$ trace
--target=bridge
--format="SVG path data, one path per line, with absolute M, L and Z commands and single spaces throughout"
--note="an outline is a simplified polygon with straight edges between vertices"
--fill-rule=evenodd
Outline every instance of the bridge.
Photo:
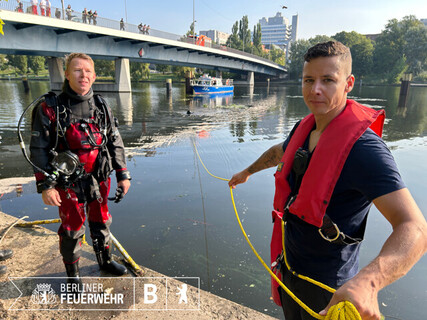
M 284 78 L 287 74 L 286 68 L 271 61 L 260 57 L 219 45 L 202 46 L 187 42 L 192 40 L 185 37 L 151 29 L 148 34 L 141 34 L 135 25 L 126 24 L 125 30 L 120 30 L 120 22 L 97 17 L 97 25 L 81 23 L 75 14 L 71 20 L 67 20 L 18 12 L 11 8 L 13 1 L 6 2 L 0 1 L 0 17 L 5 23 L 3 27 L 4 36 L 0 36 L 0 53 L 18 55 L 30 55 L 47 56 L 52 90 L 60 90 L 64 79 L 63 56 L 72 52 L 85 52 L 95 59 L 115 59 L 115 83 L 107 84 L 96 84 L 96 91 L 107 91 L 130 92 L 131 88 L 129 60 L 144 63 L 176 65 L 187 66 L 208 69 L 246 74 L 246 78 L 249 85 L 254 85 L 254 73 L 261 74 L 269 77 Z M 31 7 L 27 3 L 24 12 Z

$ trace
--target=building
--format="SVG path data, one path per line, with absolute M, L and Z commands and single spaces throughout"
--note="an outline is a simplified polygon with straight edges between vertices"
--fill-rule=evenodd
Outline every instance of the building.
M 259 20 L 261 27 L 262 38 L 261 39 L 262 44 L 269 48 L 273 45 L 278 46 L 284 50 L 288 50 L 290 43 L 297 40 L 298 22 L 298 15 L 294 15 L 292 18 L 292 25 L 290 25 L 289 20 L 282 16 L 280 12 L 277 12 L 275 16 L 267 18 L 263 17 L 263 18 Z
M 200 35 L 204 35 L 212 39 L 212 43 L 223 45 L 225 45 L 230 35 L 230 34 L 216 30 L 209 30 L 205 31 L 200 31 Z

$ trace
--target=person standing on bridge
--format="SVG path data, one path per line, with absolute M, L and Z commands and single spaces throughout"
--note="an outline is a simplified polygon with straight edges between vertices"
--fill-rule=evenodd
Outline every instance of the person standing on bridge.
M 84 10 L 82 12 L 82 21 L 83 23 L 87 23 L 87 21 L 88 13 L 86 8 L 84 8 Z
M 408 272 L 427 250 L 427 225 L 424 217 L 402 180 L 390 151 L 380 137 L 385 117 L 384 112 L 371 109 L 347 98 L 354 85 L 355 78 L 352 74 L 350 49 L 339 42 L 332 41 L 318 44 L 309 49 L 304 57 L 302 88 L 303 98 L 311 113 L 295 125 L 286 141 L 271 147 L 257 160 L 247 168 L 233 176 L 229 182 L 230 187 L 246 182 L 252 174 L 277 165 L 273 217 L 274 224 L 271 245 L 272 270 L 283 279 L 284 284 L 315 312 L 325 316 L 330 307 L 342 301 L 350 301 L 360 313 L 362 319 L 381 319 L 377 292 Z M 390 223 L 393 230 L 379 254 L 370 264 L 358 271 L 359 245 L 363 238 L 368 214 L 372 202 Z M 314 319 L 273 281 L 272 292 L 274 302 L 282 305 L 286 320 Z M 334 294 L 300 278 L 301 274 L 336 289 Z
M 66 11 L 67 19 L 70 20 L 72 19 L 72 12 L 71 5 L 68 5 L 66 9 Z
M 42 16 L 46 16 L 46 0 L 40 0 L 40 8 L 41 14 Z
M 125 24 L 123 20 L 123 18 L 121 18 L 120 23 L 120 30 L 126 31 L 125 30 Z
M 96 77 L 93 60 L 87 55 L 82 53 L 71 53 L 66 59 L 65 79 L 62 92 L 59 96 L 49 93 L 33 111 L 32 134 L 30 146 L 32 162 L 38 167 L 54 175 L 55 178 L 48 178 L 36 168 L 35 173 L 37 184 L 37 191 L 42 194 L 43 202 L 47 205 L 58 206 L 61 223 L 59 228 L 60 250 L 68 277 L 68 282 L 80 284 L 78 263 L 81 253 L 82 238 L 85 233 L 84 221 L 87 213 L 93 246 L 100 268 L 115 275 L 122 275 L 128 272 L 126 267 L 113 261 L 110 250 L 110 227 L 112 220 L 107 203 L 110 186 L 110 173 L 115 169 L 118 186 L 114 202 L 119 202 L 129 190 L 131 177 L 127 169 L 123 142 L 118 129 L 117 119 L 113 117 L 112 111 L 101 96 L 93 94 L 92 86 Z
M 97 17 L 98 15 L 96 10 L 95 10 L 92 15 L 92 17 L 93 25 L 97 25 Z
M 32 13 L 36 15 L 38 15 L 37 7 L 38 5 L 38 0 L 31 0 L 32 9 Z
M 50 0 L 46 0 L 46 15 L 47 17 L 51 17 L 51 4 Z

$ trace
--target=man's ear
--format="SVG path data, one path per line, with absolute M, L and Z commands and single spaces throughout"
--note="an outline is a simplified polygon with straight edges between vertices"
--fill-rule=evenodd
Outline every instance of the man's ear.
M 346 93 L 347 93 L 351 92 L 354 86 L 355 78 L 353 74 L 351 74 L 347 79 L 346 87 L 345 90 L 346 88 Z

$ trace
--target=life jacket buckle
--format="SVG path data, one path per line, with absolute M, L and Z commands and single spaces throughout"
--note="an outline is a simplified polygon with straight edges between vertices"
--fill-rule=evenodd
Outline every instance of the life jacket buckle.
M 335 223 L 332 223 L 332 227 L 336 228 L 335 229 L 336 235 L 334 238 L 330 238 L 328 235 L 324 235 L 323 233 L 323 229 L 321 228 L 318 229 L 318 231 L 321 237 L 325 240 L 332 243 L 338 239 L 342 233 L 340 231 L 338 227 Z

